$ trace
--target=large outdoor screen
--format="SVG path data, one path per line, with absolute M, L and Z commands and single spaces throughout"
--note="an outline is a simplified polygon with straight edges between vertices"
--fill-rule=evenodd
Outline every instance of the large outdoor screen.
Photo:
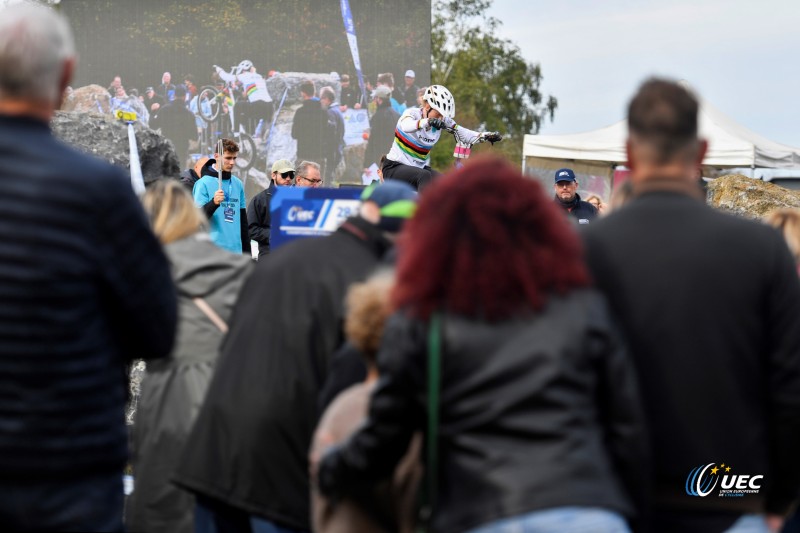
M 265 173 L 276 159 L 298 159 L 298 136 L 316 134 L 291 131 L 295 113 L 304 103 L 301 87 L 310 80 L 314 86 L 312 99 L 320 98 L 327 86 L 335 92 L 335 107 L 342 115 L 346 131 L 340 147 L 331 146 L 327 128 L 316 128 L 321 151 L 312 153 L 325 168 L 326 184 L 359 181 L 363 170 L 364 147 L 369 131 L 369 116 L 375 111 L 370 96 L 380 74 L 392 73 L 395 86 L 394 96 L 400 106 L 417 104 L 406 100 L 406 73 L 414 71 L 413 88 L 425 87 L 430 81 L 430 0 L 107 0 L 63 0 L 60 7 L 75 31 L 80 58 L 73 89 L 94 84 L 109 92 L 110 105 L 137 108 L 140 121 L 161 129 L 175 143 L 182 165 L 211 152 L 219 136 L 234 136 L 253 152 L 245 155 L 253 169 Z M 177 99 L 195 114 L 196 134 L 184 147 L 184 130 L 154 118 Z

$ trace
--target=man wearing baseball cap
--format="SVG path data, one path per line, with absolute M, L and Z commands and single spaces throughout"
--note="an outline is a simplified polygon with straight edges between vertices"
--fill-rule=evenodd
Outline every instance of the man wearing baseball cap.
M 415 84 L 415 72 L 409 69 L 405 73 L 405 84 L 403 92 L 406 107 L 413 107 L 417 106 L 417 94 L 418 88 Z
M 563 168 L 556 171 L 554 188 L 555 190 L 555 202 L 561 207 L 580 224 L 588 224 L 597 217 L 598 213 L 597 208 L 591 204 L 581 200 L 577 192 L 578 184 L 573 170 L 568 168 Z
M 269 254 L 271 220 L 270 209 L 271 198 L 277 186 L 292 186 L 295 173 L 294 165 L 289 160 L 281 159 L 273 164 L 270 184 L 268 188 L 253 197 L 247 210 L 248 222 L 248 230 L 251 241 L 258 243 L 258 258 Z

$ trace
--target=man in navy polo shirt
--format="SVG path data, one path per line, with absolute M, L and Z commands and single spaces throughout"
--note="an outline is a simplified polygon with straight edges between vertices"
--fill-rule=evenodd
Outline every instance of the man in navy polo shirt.
M 577 192 L 578 184 L 573 170 L 568 168 L 562 168 L 555 172 L 555 201 L 559 205 L 571 216 L 576 219 L 578 224 L 589 224 L 598 214 L 597 208 L 591 204 L 581 200 Z

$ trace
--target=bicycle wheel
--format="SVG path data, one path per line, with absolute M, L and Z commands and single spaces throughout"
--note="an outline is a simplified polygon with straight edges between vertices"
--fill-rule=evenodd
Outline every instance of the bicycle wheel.
M 215 120 L 220 113 L 221 103 L 218 97 L 220 94 L 218 90 L 211 86 L 204 86 L 198 94 L 198 114 L 205 122 L 211 122 Z
M 238 156 L 236 160 L 236 166 L 242 171 L 246 171 L 252 168 L 254 165 L 258 156 L 255 142 L 251 136 L 245 133 L 236 133 L 239 146 Z

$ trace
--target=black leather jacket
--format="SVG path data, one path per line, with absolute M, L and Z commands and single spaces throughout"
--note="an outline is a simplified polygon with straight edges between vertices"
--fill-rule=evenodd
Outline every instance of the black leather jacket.
M 543 312 L 493 324 L 452 316 L 444 317 L 437 505 L 432 524 L 435 531 L 448 533 L 467 530 L 499 519 L 560 506 L 586 506 L 606 508 L 632 517 L 642 505 L 649 472 L 643 422 L 633 368 L 610 322 L 604 299 L 592 290 L 579 290 L 562 297 L 552 297 Z M 317 475 L 321 491 L 331 497 L 347 494 L 390 474 L 407 447 L 412 433 L 426 429 L 426 359 L 427 325 L 398 313 L 389 319 L 378 361 L 381 377 L 371 402 L 368 423 L 344 445 L 325 455 Z

